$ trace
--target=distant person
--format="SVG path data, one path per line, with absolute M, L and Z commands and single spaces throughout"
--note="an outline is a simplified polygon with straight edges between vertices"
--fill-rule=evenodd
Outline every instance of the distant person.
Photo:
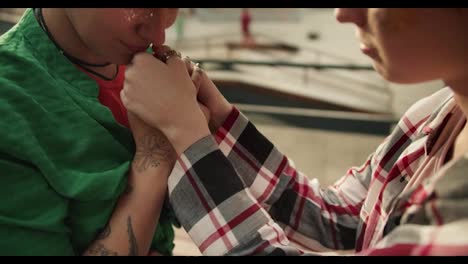
M 254 44 L 254 40 L 250 30 L 250 27 L 252 19 L 251 14 L 248 8 L 243 8 L 240 16 L 241 24 L 242 37 L 243 37 L 242 41 L 243 45 L 249 46 L 253 46 Z

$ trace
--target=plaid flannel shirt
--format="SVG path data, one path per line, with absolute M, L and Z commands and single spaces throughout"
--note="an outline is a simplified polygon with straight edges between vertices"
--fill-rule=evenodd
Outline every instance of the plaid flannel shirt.
M 204 255 L 315 255 L 334 254 L 339 250 L 352 250 L 350 254 L 373 255 L 468 255 L 468 177 L 468 157 L 463 157 L 445 170 L 441 170 L 413 188 L 404 188 L 416 170 L 425 160 L 451 110 L 456 106 L 451 89 L 445 88 L 413 105 L 405 114 L 391 133 L 362 166 L 349 169 L 343 177 L 330 187 L 322 188 L 316 179 L 310 180 L 294 167 L 293 163 L 269 141 L 235 108 L 214 136 L 205 137 L 192 145 L 180 156 L 169 178 L 169 197 L 178 219 Z

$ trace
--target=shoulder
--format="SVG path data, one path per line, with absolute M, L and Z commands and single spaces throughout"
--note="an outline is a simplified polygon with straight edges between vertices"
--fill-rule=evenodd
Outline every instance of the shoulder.
M 35 60 L 31 58 L 26 54 L 6 45 L 0 43 L 0 56 L 3 60 L 0 64 L 0 113 L 2 116 L 2 123 L 7 121 L 6 117 L 18 118 L 17 114 L 21 112 L 25 114 L 32 112 L 39 106 L 38 102 L 40 99 L 41 88 L 43 93 L 48 93 L 43 90 L 53 84 L 52 80 L 47 80 L 45 72 Z
M 404 114 L 399 121 L 396 128 L 405 131 L 413 131 L 411 134 L 412 137 L 417 137 L 420 133 L 424 132 L 423 129 L 429 124 L 442 118 L 451 110 L 454 105 L 454 99 L 452 90 L 450 88 L 446 87 L 426 97 L 421 99 L 412 105 Z
M 42 81 L 51 79 L 47 72 L 46 61 L 44 56 L 40 56 L 41 52 L 35 48 L 39 45 L 44 45 L 44 44 L 33 43 L 42 41 L 38 37 L 28 38 L 25 34 L 34 35 L 40 35 L 36 28 L 31 26 L 29 20 L 31 15 L 29 10 L 18 23 L 0 37 L 0 56 L 2 63 L 0 63 L 0 78 L 3 83 L 15 84 L 20 87 L 25 85 L 28 86 L 32 83 L 36 83 L 40 78 Z
M 47 121 L 44 117 L 51 114 L 54 106 L 60 107 L 63 103 L 58 95 L 59 87 L 55 79 L 51 78 L 47 71 L 37 59 L 33 56 L 32 52 L 23 47 L 21 36 L 7 38 L 16 42 L 6 43 L 3 37 L 0 41 L 0 56 L 1 60 L 0 67 L 0 125 L 2 128 L 0 132 L 1 142 L 2 148 L 13 148 L 14 143 L 24 145 L 23 137 L 27 135 L 29 137 L 34 135 L 33 128 L 40 125 L 45 127 Z
M 453 93 L 451 89 L 447 87 L 445 87 L 434 93 L 426 97 L 421 99 L 412 105 L 406 112 L 403 117 L 410 118 L 424 117 L 430 115 L 436 114 L 441 111 L 444 107 L 450 103 L 453 98 Z
M 45 61 L 38 57 L 31 45 L 20 32 L 13 29 L 0 37 L 0 56 L 1 60 L 0 67 L 0 114 L 5 115 L 21 112 L 26 113 L 30 113 L 39 108 L 47 108 L 51 101 L 56 101 L 61 99 L 56 94 L 60 93 L 63 87 L 60 87 L 60 83 L 51 75 Z
M 435 126 L 451 108 L 454 104 L 453 93 L 449 88 L 444 88 L 426 97 L 421 99 L 412 105 L 403 115 L 396 124 L 394 128 L 386 139 L 384 144 L 378 149 L 377 153 L 378 157 L 386 156 L 390 152 L 393 156 L 397 156 L 406 150 L 414 149 L 422 146 L 423 141 L 419 141 L 419 139 L 423 139 L 426 135 L 425 129 L 429 124 Z

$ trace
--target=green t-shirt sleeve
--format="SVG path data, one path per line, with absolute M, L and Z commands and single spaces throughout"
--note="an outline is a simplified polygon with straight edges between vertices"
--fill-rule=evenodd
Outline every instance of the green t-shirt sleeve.
M 4 154 L 0 152 L 0 192 L 1 196 L 0 209 L 0 255 L 74 255 L 75 253 L 69 239 L 69 230 L 66 224 L 66 220 L 67 202 L 56 194 L 48 185 L 38 170 L 26 162 L 20 160 Z

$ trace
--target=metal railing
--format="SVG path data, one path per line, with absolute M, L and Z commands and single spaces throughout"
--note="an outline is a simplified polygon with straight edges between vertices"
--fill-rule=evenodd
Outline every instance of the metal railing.
M 245 65 L 268 66 L 276 67 L 279 66 L 284 66 L 296 68 L 303 68 L 308 69 L 310 68 L 318 70 L 336 69 L 349 70 L 353 70 L 374 71 L 374 67 L 366 65 L 344 64 L 331 64 L 309 63 L 299 63 L 280 61 L 259 61 L 237 60 L 233 60 L 211 59 L 193 59 L 201 65 L 210 63 L 220 65 L 224 69 L 231 69 L 233 65 Z
M 226 71 L 235 70 L 235 65 L 240 65 L 272 67 L 272 68 L 283 67 L 303 69 L 302 77 L 303 83 L 307 84 L 309 81 L 309 70 L 311 69 L 319 71 L 324 70 L 337 70 L 360 71 L 374 72 L 375 71 L 373 67 L 369 65 L 347 64 L 336 64 L 314 63 L 307 63 L 287 62 L 279 60 L 275 61 L 260 61 L 244 60 L 222 59 L 212 59 L 202 58 L 198 59 L 196 58 L 192 60 L 199 63 L 201 67 L 208 64 L 215 64 L 215 69 L 222 70 L 228 70 Z M 360 87 L 365 90 L 378 91 L 392 97 L 390 91 L 387 86 L 382 86 L 372 85 L 362 82 Z M 334 76 L 335 79 L 342 79 L 345 84 L 350 80 L 343 76 Z M 358 82 L 355 79 L 354 82 Z

